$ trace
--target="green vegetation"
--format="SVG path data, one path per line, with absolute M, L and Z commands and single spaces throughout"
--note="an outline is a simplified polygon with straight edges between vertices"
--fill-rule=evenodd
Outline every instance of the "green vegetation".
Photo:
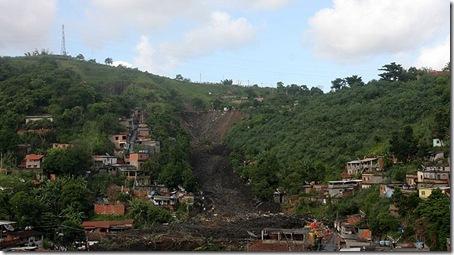
M 91 155 L 87 152 L 77 147 L 66 149 L 50 149 L 46 155 L 46 159 L 43 163 L 43 170 L 45 174 L 72 175 L 77 176 L 84 175 L 90 167 L 92 162 Z
M 347 161 L 368 156 L 384 156 L 386 175 L 392 181 L 404 182 L 406 173 L 414 174 L 432 149 L 432 138 L 441 138 L 446 144 L 450 139 L 449 130 L 450 80 L 448 75 L 436 76 L 431 75 L 430 70 L 404 69 L 398 64 L 392 63 L 381 68 L 380 80 L 373 80 L 365 84 L 359 76 L 334 79 L 331 93 L 324 94 L 304 86 L 277 84 L 277 90 L 262 103 L 248 110 L 249 118 L 235 126 L 228 135 L 226 142 L 232 150 L 231 161 L 237 171 L 244 179 L 249 181 L 253 190 L 258 197 L 264 200 L 270 200 L 272 192 L 278 187 L 283 188 L 290 194 L 297 194 L 301 199 L 295 211 L 299 214 L 307 214 L 332 223 L 336 218 L 363 212 L 367 215 L 366 225 L 377 238 L 385 238 L 389 235 L 397 237 L 401 234 L 400 229 L 404 229 L 403 240 L 415 241 L 424 237 L 431 250 L 445 250 L 446 239 L 449 235 L 449 198 L 436 190 L 427 200 L 421 201 L 417 193 L 403 194 L 398 188 L 391 199 L 379 197 L 378 186 L 356 192 L 353 196 L 336 201 L 329 199 L 323 204 L 310 194 L 302 194 L 302 184 L 317 181 L 323 182 L 339 179 Z M 398 207 L 399 215 L 391 214 L 389 208 L 393 205 Z M 402 163 L 394 165 L 390 162 L 392 156 Z M 449 153 L 448 144 L 441 151 Z
M 432 250 L 446 250 L 446 238 L 450 236 L 450 211 L 451 213 L 450 198 L 437 189 L 438 190 L 433 191 L 429 198 L 418 205 L 415 211 L 418 218 L 415 222 L 415 231 L 419 231 L 420 234 L 427 236 L 429 245 Z M 413 223 L 410 220 L 409 223 Z
M 231 161 L 236 171 L 250 186 L 260 200 L 270 200 L 276 188 L 284 188 L 289 195 L 303 196 L 296 212 L 332 221 L 336 215 L 343 216 L 361 211 L 366 213 L 368 226 L 376 236 L 397 235 L 400 227 L 405 227 L 404 237 L 409 239 L 423 235 L 433 250 L 444 250 L 449 232 L 449 199 L 438 191 L 422 202 L 417 195 L 406 195 L 397 189 L 392 199 L 381 198 L 376 187 L 360 191 L 349 198 L 337 202 L 328 200 L 325 206 L 302 194 L 302 183 L 338 179 L 346 161 L 367 156 L 385 156 L 387 176 L 396 181 L 403 181 L 406 173 L 413 173 L 425 155 L 430 151 L 432 138 L 444 139 L 444 152 L 449 152 L 450 81 L 448 75 L 432 75 L 429 70 L 405 69 L 394 62 L 381 68 L 380 80 L 373 80 L 366 83 L 357 75 L 332 80 L 332 92 L 325 93 L 319 88 L 293 84 L 287 86 L 278 81 L 277 89 L 235 86 L 230 78 L 215 84 L 196 84 L 181 75 L 171 79 L 124 67 L 112 67 L 112 58 L 106 58 L 104 64 L 97 64 L 95 59 L 87 61 L 81 53 L 75 58 L 50 55 L 44 51 L 30 53 L 18 58 L 0 57 L 0 149 L 4 166 L 13 168 L 24 158 L 17 150 L 19 144 L 30 144 L 33 152 L 47 155 L 42 167 L 45 174 L 54 173 L 60 175 L 57 180 L 37 183 L 32 175 L 20 174 L 8 176 L 0 175 L 0 219 L 17 221 L 20 227 L 31 225 L 44 232 L 48 240 L 65 245 L 84 238 L 80 223 L 86 219 L 111 219 L 93 215 L 92 205 L 96 197 L 110 196 L 108 188 L 110 184 L 125 185 L 124 177 L 98 173 L 87 173 L 91 166 L 91 155 L 112 153 L 114 148 L 107 135 L 126 131 L 118 123 L 119 117 L 127 117 L 133 109 L 142 109 L 147 115 L 146 123 L 150 126 L 152 138 L 160 141 L 161 152 L 143 165 L 144 173 L 171 188 L 182 186 L 189 191 L 196 191 L 198 187 L 190 166 L 190 137 L 181 126 L 181 112 L 188 111 L 222 110 L 233 107 L 247 113 L 247 120 L 237 123 L 224 140 L 231 150 Z M 128 195 L 122 194 L 112 199 L 130 203 L 129 215 L 139 228 L 149 228 L 153 225 L 173 221 L 170 213 L 146 201 L 133 199 Z M 51 114 L 54 121 L 38 121 L 25 124 L 25 116 Z M 71 143 L 74 147 L 67 149 L 49 149 L 54 142 Z M 183 219 L 187 217 L 186 207 L 182 204 L 177 210 L 177 217 Z M 389 214 L 389 205 L 397 205 L 399 216 Z M 402 164 L 391 166 L 388 159 L 394 155 Z M 217 250 L 210 244 L 200 250 Z
M 172 218 L 171 214 L 166 210 L 158 207 L 154 205 L 149 202 L 138 199 L 133 199 L 130 205 L 128 216 L 134 220 L 134 225 L 139 228 L 151 228 L 154 224 L 159 223 L 163 223 L 170 222 Z
M 275 93 L 271 95 L 261 104 L 249 110 L 249 118 L 235 126 L 228 135 L 226 142 L 233 151 L 231 158 L 236 170 L 246 179 L 252 180 L 252 187 L 260 185 L 265 187 L 256 189 L 256 195 L 269 194 L 269 185 L 262 185 L 262 169 L 257 163 L 272 156 L 278 159 L 272 172 L 277 178 L 272 187 L 282 186 L 292 194 L 298 194 L 301 184 L 305 181 L 325 181 L 337 178 L 344 167 L 345 162 L 366 156 L 383 156 L 387 158 L 393 154 L 399 159 L 405 162 L 415 160 L 425 154 L 431 146 L 432 138 L 439 137 L 448 142 L 450 89 L 449 75 L 433 77 L 427 72 L 419 70 L 419 76 L 405 79 L 393 78 L 371 81 L 364 85 L 350 86 L 325 94 L 319 92 L 315 89 L 310 90 L 305 86 L 290 85 L 285 87 L 281 82 Z M 361 77 L 355 77 L 356 84 Z M 254 179 L 260 182 L 254 184 Z
M 4 188 L 0 193 L 0 216 L 3 219 L 17 221 L 19 227 L 33 226 L 37 230 L 44 232 L 47 238 L 54 240 L 59 243 L 64 244 L 70 243 L 83 237 L 80 225 L 83 219 L 88 217 L 90 213 L 91 203 L 95 200 L 87 186 L 87 182 L 81 178 L 60 178 L 55 182 L 47 181 L 39 186 L 32 185 L 31 178 L 24 177 L 10 176 L 2 175 L 0 179 L 0 186 Z M 58 238 L 63 235 L 63 238 Z

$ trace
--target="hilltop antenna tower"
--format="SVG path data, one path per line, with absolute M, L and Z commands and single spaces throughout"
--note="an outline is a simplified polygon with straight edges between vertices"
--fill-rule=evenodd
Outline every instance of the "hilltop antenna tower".
M 61 55 L 67 56 L 65 55 L 67 55 L 65 43 L 65 39 L 64 24 L 62 26 L 62 33 L 61 48 Z

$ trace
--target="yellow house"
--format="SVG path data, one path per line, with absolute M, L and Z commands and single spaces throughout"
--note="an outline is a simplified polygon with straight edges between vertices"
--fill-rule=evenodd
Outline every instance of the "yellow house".
M 429 197 L 434 189 L 438 189 L 436 188 L 419 188 L 418 190 L 419 196 L 420 198 L 425 199 Z M 443 193 L 448 193 L 449 195 L 450 187 L 438 187 Z

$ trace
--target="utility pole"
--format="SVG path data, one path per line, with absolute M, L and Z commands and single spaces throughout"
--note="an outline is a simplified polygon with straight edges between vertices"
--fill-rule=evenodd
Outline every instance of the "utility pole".
M 64 24 L 62 26 L 62 32 L 61 47 L 61 55 L 65 56 L 67 55 L 65 43 L 65 39 Z

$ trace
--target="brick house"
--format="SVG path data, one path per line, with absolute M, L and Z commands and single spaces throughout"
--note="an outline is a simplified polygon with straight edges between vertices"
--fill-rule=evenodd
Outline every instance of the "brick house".
M 142 150 L 146 151 L 150 154 L 160 153 L 160 142 L 158 141 L 153 140 L 149 138 L 138 138 L 135 144 Z
M 137 129 L 137 133 L 139 138 L 148 138 L 150 135 L 150 129 L 147 124 L 139 124 Z
M 348 175 L 352 176 L 358 174 L 358 173 L 383 171 L 384 167 L 384 161 L 382 157 L 375 157 L 373 158 L 366 158 L 361 160 L 357 160 L 351 161 L 346 163 L 346 168 Z
M 144 152 L 139 152 L 137 153 L 131 153 L 129 156 L 129 164 L 134 166 L 138 169 L 140 170 L 143 163 L 150 158 L 149 154 Z
M 123 133 L 119 134 L 111 135 L 109 138 L 112 143 L 114 143 L 115 147 L 115 149 L 120 150 L 125 148 L 127 141 L 127 135 L 126 133 Z
M 25 157 L 25 168 L 30 169 L 40 169 L 43 159 L 44 156 L 43 155 L 35 154 L 27 154 Z
M 117 157 L 109 155 L 94 155 L 93 158 L 94 161 L 96 166 L 112 166 L 116 164 L 117 164 Z
M 450 167 L 448 166 L 424 166 L 423 170 L 417 172 L 417 179 L 418 183 L 425 182 L 430 182 L 433 180 L 448 180 L 449 182 L 450 176 Z
M 385 180 L 384 176 L 380 174 L 372 173 L 363 173 L 362 176 L 362 188 L 370 188 L 372 185 L 377 184 L 383 183 Z
M 357 190 L 361 187 L 361 184 L 362 180 L 342 180 L 340 181 L 329 181 L 328 184 L 328 192 L 330 197 L 343 197 L 348 195 Z
M 114 169 L 115 169 L 121 173 L 126 176 L 127 179 L 132 180 L 136 179 L 138 175 L 139 170 L 134 166 L 129 164 L 115 164 L 113 165 Z
M 407 185 L 412 186 L 410 187 L 416 186 L 418 178 L 417 175 L 413 174 L 406 174 L 406 176 L 405 181 Z

